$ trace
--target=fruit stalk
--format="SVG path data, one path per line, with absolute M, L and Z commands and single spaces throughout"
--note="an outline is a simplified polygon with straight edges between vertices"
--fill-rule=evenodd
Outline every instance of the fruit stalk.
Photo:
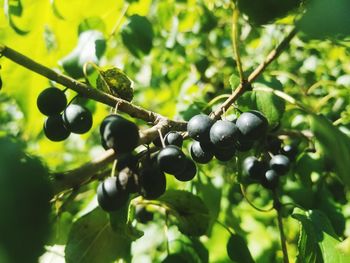
M 280 235 L 280 238 L 283 255 L 283 262 L 285 263 L 289 263 L 288 253 L 286 243 L 286 238 L 284 232 L 282 217 L 281 210 L 281 204 L 278 198 L 276 191 L 273 191 L 274 207 L 277 213 L 278 226 Z
M 218 107 L 215 111 L 210 114 L 215 119 L 219 119 L 223 112 L 227 110 L 238 98 L 240 96 L 249 88 L 251 83 L 262 74 L 270 63 L 277 59 L 284 49 L 286 49 L 289 43 L 297 33 L 297 29 L 295 27 L 282 41 L 278 46 L 269 53 L 264 61 L 249 75 L 247 80 L 245 84 L 240 83 L 234 91 L 231 96 L 227 98 L 225 102 L 222 103 L 220 107 Z

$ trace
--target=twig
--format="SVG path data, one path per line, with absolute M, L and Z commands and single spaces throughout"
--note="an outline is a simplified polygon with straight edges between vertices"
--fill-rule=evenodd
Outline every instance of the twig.
M 234 53 L 234 57 L 236 61 L 238 71 L 240 79 L 240 83 L 244 83 L 245 81 L 243 69 L 242 65 L 241 58 L 239 51 L 238 43 L 239 31 L 239 26 L 238 21 L 239 15 L 239 11 L 237 7 L 235 7 L 232 17 L 232 40 Z
M 256 210 L 260 212 L 266 212 L 264 213 L 272 211 L 274 207 L 272 207 L 268 209 L 262 209 L 256 206 L 247 198 L 245 190 L 243 185 L 241 183 L 240 186 L 241 192 L 243 196 L 250 206 L 251 206 Z
M 289 43 L 297 33 L 297 29 L 295 27 L 282 41 L 279 45 L 268 54 L 266 58 L 249 76 L 244 86 L 241 82 L 231 96 L 217 109 L 210 114 L 214 119 L 218 119 L 221 115 L 223 111 L 223 109 L 227 110 L 237 99 L 240 96 L 251 87 L 251 83 L 258 77 L 262 74 L 268 65 L 275 60 L 288 45 Z
M 159 114 L 145 109 L 141 107 L 124 100 L 103 92 L 88 85 L 84 83 L 59 73 L 49 68 L 14 50 L 4 45 L 0 44 L 0 54 L 6 57 L 16 63 L 51 80 L 60 84 L 75 91 L 83 96 L 113 107 L 118 103 L 119 105 L 119 110 L 128 114 L 132 117 L 138 118 L 151 123 L 156 123 L 167 118 Z M 180 124 L 185 126 L 187 124 L 184 122 L 179 122 L 168 120 L 170 126 L 175 125 L 175 126 Z
M 280 236 L 281 245 L 283 254 L 283 262 L 285 263 L 289 263 L 288 253 L 286 243 L 286 238 L 284 232 L 282 216 L 281 211 L 281 204 L 278 198 L 276 191 L 273 191 L 274 205 L 274 209 L 275 209 L 277 213 L 278 225 Z

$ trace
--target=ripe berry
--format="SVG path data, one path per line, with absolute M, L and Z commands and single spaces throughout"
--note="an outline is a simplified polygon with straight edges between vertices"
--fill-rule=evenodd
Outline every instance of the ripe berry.
M 294 160 L 296 158 L 298 151 L 297 147 L 294 145 L 287 145 L 283 146 L 281 150 L 280 149 L 281 154 L 287 156 L 290 160 Z
M 284 155 L 276 155 L 272 157 L 269 163 L 271 169 L 275 171 L 276 171 L 277 174 L 282 175 L 286 174 L 288 172 L 290 164 L 290 162 L 289 158 Z
M 128 192 L 124 190 L 119 187 L 118 186 L 117 178 L 115 177 L 109 177 L 104 180 L 104 181 L 100 183 L 97 189 L 97 197 L 98 203 L 103 210 L 108 211 L 113 211 L 117 210 L 127 203 L 129 196 Z
M 266 118 L 261 112 L 252 110 L 252 111 L 245 112 L 241 114 L 237 120 L 236 124 L 238 128 L 244 137 L 249 140 L 256 140 L 260 138 L 266 134 L 268 127 L 268 122 Z
M 173 145 L 169 145 L 159 151 L 157 158 L 157 162 L 160 169 L 165 172 L 171 174 L 178 174 L 184 171 L 186 163 L 186 157 L 179 147 Z
M 139 222 L 143 224 L 145 224 L 153 220 L 153 213 L 148 211 L 145 206 L 136 206 L 135 213 L 135 219 Z
M 205 164 L 209 162 L 213 157 L 213 153 L 210 151 L 202 149 L 205 148 L 202 143 L 198 142 L 199 141 L 194 141 L 191 146 L 190 153 L 193 160 L 198 163 Z
M 183 142 L 183 138 L 180 133 L 172 131 L 169 131 L 164 137 L 165 146 L 166 145 L 174 145 L 179 147 L 180 149 L 182 146 Z
M 186 163 L 184 171 L 178 174 L 175 174 L 175 178 L 180 181 L 184 181 L 183 182 L 192 180 L 195 176 L 197 172 L 197 169 L 195 164 L 191 159 L 187 158 L 186 159 Z
M 75 104 L 71 104 L 64 110 L 63 115 L 63 119 L 64 123 L 68 130 L 69 130 L 73 133 L 81 134 L 85 133 L 91 129 L 93 120 L 92 120 L 92 113 L 86 108 L 80 105 Z
M 64 125 L 61 115 L 52 115 L 47 118 L 44 123 L 44 133 L 47 138 L 52 141 L 62 141 L 69 137 L 70 133 L 70 131 L 68 131 Z
M 39 95 L 37 99 L 37 106 L 40 112 L 45 115 L 47 116 L 56 115 L 60 114 L 65 108 L 67 104 L 67 100 L 65 95 L 64 92 L 59 89 L 54 87 L 50 87 L 42 91 Z
M 119 154 L 131 152 L 138 145 L 139 139 L 139 134 L 138 127 L 132 122 L 126 119 L 119 115 L 114 114 L 106 117 L 103 121 L 100 127 L 100 131 L 102 140 L 102 144 L 104 144 L 107 148 L 111 148 L 115 150 Z
M 210 140 L 213 145 L 217 148 L 224 148 L 233 147 L 238 139 L 240 135 L 239 129 L 237 127 L 233 122 L 223 120 L 219 120 L 214 124 L 213 125 L 210 130 Z
M 250 156 L 246 158 L 245 158 L 242 164 L 242 171 L 243 175 L 247 177 L 247 179 L 249 179 L 256 182 L 256 181 L 260 181 L 262 180 L 267 169 L 267 165 L 263 162 L 258 160 L 255 156 Z
M 238 140 L 235 145 L 236 150 L 240 152 L 245 152 L 250 150 L 250 148 L 251 150 L 254 144 L 254 141 L 252 140 L 248 140 L 244 138 L 243 137 L 242 135 Z
M 118 183 L 118 187 L 119 187 L 129 193 L 136 193 L 139 189 L 138 174 L 134 171 L 131 169 L 127 167 L 126 167 L 120 171 L 117 178 Z
M 266 149 L 269 153 L 270 152 L 275 155 L 276 154 L 278 154 L 281 148 L 282 141 L 276 137 L 268 136 L 267 141 Z
M 276 171 L 272 170 L 267 170 L 261 183 L 265 188 L 270 189 L 275 189 L 277 187 L 279 179 L 279 176 Z
M 200 114 L 193 116 L 189 121 L 187 125 L 187 130 L 190 137 L 197 141 L 204 142 L 209 142 L 210 138 L 209 139 L 209 134 L 211 126 L 214 124 L 214 120 L 213 120 L 208 116 L 203 114 Z
M 235 148 L 233 147 L 229 147 L 227 148 L 223 148 L 215 150 L 214 155 L 217 160 L 224 162 L 228 161 L 232 159 L 236 152 Z
M 166 178 L 164 173 L 160 170 L 158 166 L 154 164 L 150 164 L 142 168 L 140 174 L 140 193 L 144 198 L 149 199 L 156 199 L 162 195 L 163 195 L 166 189 Z

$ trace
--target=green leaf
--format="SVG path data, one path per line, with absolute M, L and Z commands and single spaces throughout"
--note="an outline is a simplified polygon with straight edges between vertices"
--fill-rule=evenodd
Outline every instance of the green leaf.
M 311 128 L 313 133 L 320 145 L 322 151 L 333 166 L 335 172 L 342 180 L 347 186 L 350 186 L 350 178 L 349 174 L 350 168 L 350 163 L 348 159 L 350 155 L 350 139 L 344 134 L 340 131 L 327 119 L 323 116 L 319 115 L 310 115 L 310 120 Z
M 99 17 L 90 17 L 85 19 L 79 24 L 78 29 L 79 34 L 80 34 L 85 31 L 92 30 L 96 30 L 101 32 L 105 32 L 106 28 L 106 26 L 103 20 Z
M 140 57 L 144 54 L 149 54 L 153 46 L 153 30 L 152 25 L 146 17 L 137 15 L 132 15 L 129 19 L 128 23 L 123 27 L 121 32 L 122 40 L 126 48 L 136 57 Z
M 232 234 L 229 239 L 226 247 L 228 256 L 233 262 L 242 263 L 250 263 L 254 262 L 254 261 L 248 248 L 245 239 L 241 236 L 237 234 Z
M 335 233 L 330 222 L 325 214 L 318 210 L 303 211 L 297 208 L 293 213 L 292 217 L 301 222 L 302 229 L 301 236 L 299 240 L 297 262 L 314 262 L 337 263 L 343 263 L 348 262 L 348 256 L 337 247 L 340 243 L 339 239 Z
M 234 74 L 232 74 L 229 79 L 229 82 L 232 90 L 235 90 L 240 83 L 240 79 L 239 76 L 238 76 Z
M 106 46 L 106 41 L 103 35 L 100 31 L 94 30 L 83 31 L 79 36 L 79 39 L 77 45 L 74 50 L 62 59 L 61 59 L 60 63 L 65 71 L 74 78 L 82 78 L 84 75 L 83 68 L 85 63 L 90 62 L 98 64 L 100 59 L 104 53 Z
M 73 263 L 82 262 L 86 263 L 105 262 L 113 262 L 117 259 L 128 259 L 130 255 L 131 240 L 126 236 L 125 232 L 121 230 L 117 232 L 114 232 L 111 226 L 108 214 L 99 208 L 97 208 L 77 220 L 72 227 L 65 250 L 65 258 L 67 263 L 71 262 Z
M 271 92 L 255 91 L 255 95 L 256 103 L 257 110 L 263 112 L 267 119 L 271 128 L 277 127 L 282 117 L 285 110 L 285 101 Z M 261 80 L 253 86 L 260 87 L 268 87 L 279 90 L 283 89 L 281 82 L 275 78 L 271 78 L 268 80 Z
M 350 2 L 347 0 L 335 0 L 331 1 L 327 0 L 314 0 L 308 2 L 307 10 L 304 15 L 299 21 L 298 25 L 303 32 L 307 34 L 308 37 L 318 39 L 326 39 L 330 37 L 344 37 L 350 35 L 350 29 L 348 25 L 350 24 L 350 18 L 349 14 L 350 6 Z
M 99 69 L 99 75 L 96 81 L 96 85 L 98 89 L 102 90 L 105 92 L 113 95 L 128 101 L 131 101 L 133 98 L 133 92 L 132 83 L 128 76 L 124 72 L 119 69 L 115 67 L 107 67 Z
M 50 212 L 51 186 L 48 181 L 48 172 L 45 166 L 36 158 L 27 156 L 23 149 L 23 144 L 8 137 L 0 137 L 0 209 L 1 213 L 0 220 L 0 258 L 2 252 L 10 260 L 0 262 L 37 262 L 38 257 L 44 252 L 44 246 L 46 242 L 50 228 L 49 214 Z
M 210 218 L 208 209 L 202 200 L 198 197 L 189 192 L 185 191 L 177 190 L 168 190 L 164 195 L 159 198 L 159 201 L 165 204 L 171 208 L 170 213 L 174 215 L 178 221 L 178 227 L 180 231 L 184 234 L 191 236 L 199 236 L 205 234 L 209 226 L 209 222 Z

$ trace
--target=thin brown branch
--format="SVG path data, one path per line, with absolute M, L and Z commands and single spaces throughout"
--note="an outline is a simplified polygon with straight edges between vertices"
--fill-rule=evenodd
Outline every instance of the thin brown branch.
M 233 93 L 226 101 L 222 103 L 218 109 L 211 113 L 211 115 L 214 119 L 218 119 L 238 98 L 240 96 L 251 88 L 251 83 L 259 77 L 265 70 L 270 63 L 277 59 L 284 49 L 286 49 L 289 43 L 297 33 L 297 29 L 295 27 L 282 41 L 278 46 L 269 53 L 264 61 L 248 76 L 248 80 L 245 84 L 240 83 Z
M 133 117 L 152 123 L 157 123 L 162 120 L 166 118 L 157 113 L 147 110 L 141 107 L 124 100 L 105 93 L 86 84 L 64 75 L 57 72 L 39 63 L 11 48 L 0 44 L 0 54 L 18 64 L 32 71 L 79 93 L 80 95 L 110 106 L 115 107 L 118 103 L 118 110 L 126 113 Z M 178 125 L 182 122 L 169 121 L 169 125 Z M 187 125 L 183 121 L 181 125 Z
M 99 179 L 104 176 L 99 176 L 99 173 L 109 164 L 114 161 L 116 157 L 116 153 L 111 148 L 104 153 L 96 159 L 85 164 L 75 169 L 69 171 L 63 172 L 54 173 L 52 176 L 53 189 L 54 195 L 58 194 L 69 189 L 78 187 L 88 182 Z M 139 143 L 139 145 L 150 143 L 154 139 L 158 136 L 158 129 L 162 129 L 161 130 L 163 134 L 169 130 L 170 126 L 163 122 L 156 125 L 148 129 L 141 132 L 141 137 Z M 179 130 L 183 129 L 183 127 L 172 127 L 172 129 Z

